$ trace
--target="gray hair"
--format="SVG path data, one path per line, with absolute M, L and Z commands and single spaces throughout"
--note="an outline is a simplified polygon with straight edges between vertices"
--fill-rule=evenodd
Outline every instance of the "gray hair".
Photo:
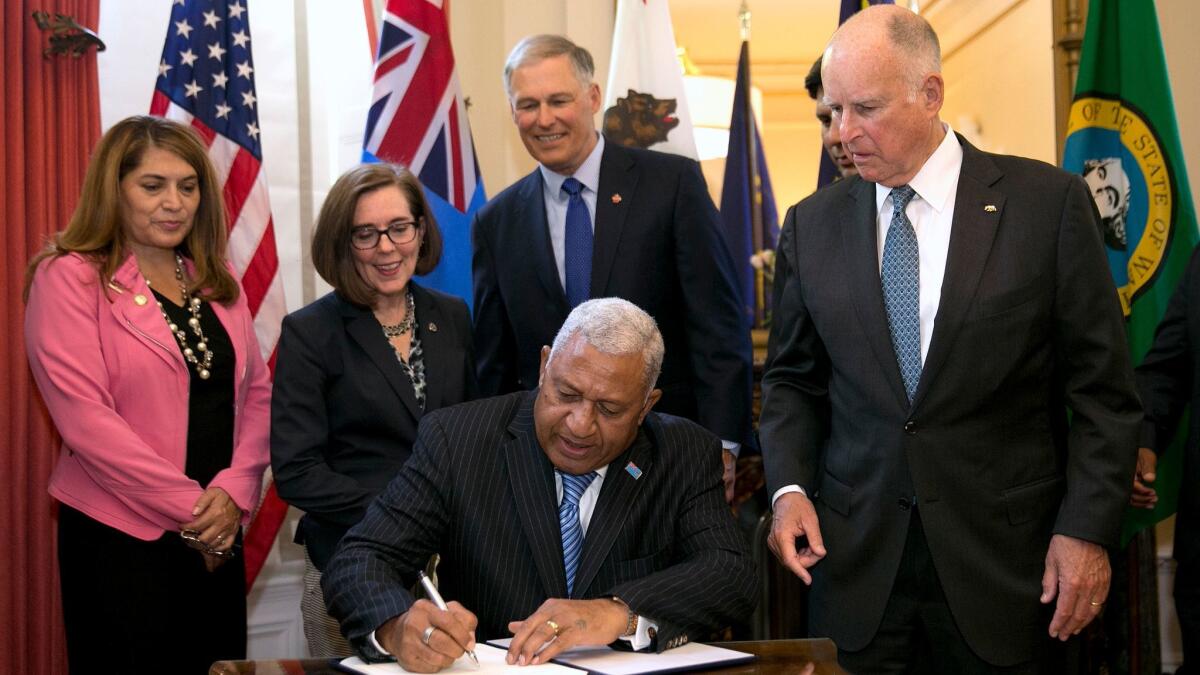
M 555 337 L 547 363 L 575 336 L 579 336 L 584 342 L 603 354 L 618 356 L 640 353 L 644 359 L 644 380 L 647 394 L 652 390 L 660 374 L 665 349 L 661 334 L 654 319 L 637 305 L 619 298 L 601 298 L 587 301 L 577 306 L 569 315 Z
M 548 34 L 540 34 L 527 37 L 518 42 L 509 55 L 504 66 L 503 77 L 506 95 L 511 98 L 511 81 L 513 72 L 521 67 L 562 55 L 567 55 L 570 64 L 582 88 L 592 84 L 595 70 L 592 56 L 586 49 L 577 45 L 564 36 Z
M 907 57 L 905 61 L 907 79 L 914 88 L 919 88 L 927 74 L 934 73 L 941 73 L 941 59 L 939 39 L 929 22 L 919 15 L 911 12 L 897 13 L 887 21 L 887 34 L 892 44 Z

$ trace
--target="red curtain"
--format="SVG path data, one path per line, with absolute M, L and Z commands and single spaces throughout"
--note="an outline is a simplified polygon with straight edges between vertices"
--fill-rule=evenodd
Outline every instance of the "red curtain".
M 4 60 L 0 82 L 2 95 L 0 193 L 4 245 L 0 251 L 0 310 L 5 326 L 0 333 L 0 525 L 0 673 L 49 674 L 67 673 L 56 560 L 56 508 L 45 487 L 57 453 L 57 438 L 29 374 L 23 337 L 24 307 L 21 298 L 25 266 L 31 255 L 43 246 L 49 234 L 65 226 L 77 201 L 88 154 L 100 136 L 99 91 L 95 49 L 78 58 L 66 55 L 43 58 L 49 35 L 38 29 L 31 15 L 34 10 L 65 14 L 95 31 L 99 22 L 99 0 L 5 0 L 0 17 L 0 41 Z

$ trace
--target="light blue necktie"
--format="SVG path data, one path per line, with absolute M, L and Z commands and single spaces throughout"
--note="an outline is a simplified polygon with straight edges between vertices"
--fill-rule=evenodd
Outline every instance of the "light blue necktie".
M 893 215 L 885 241 L 881 272 L 881 279 L 891 338 L 909 403 L 913 400 L 922 370 L 921 351 L 919 289 L 919 264 L 918 243 L 913 225 L 905 213 L 905 208 L 915 195 L 914 189 L 907 185 L 892 189 Z
M 566 577 L 568 596 L 572 593 L 584 538 L 579 516 L 579 500 L 588 487 L 599 474 L 593 471 L 583 475 L 575 475 L 559 472 L 562 481 L 563 495 L 559 508 L 559 516 L 562 539 L 564 566 Z
M 569 196 L 565 227 L 565 240 L 564 255 L 566 286 L 565 290 L 568 303 L 571 309 L 590 298 L 590 282 L 593 253 L 593 234 L 591 218 L 582 195 L 583 185 L 577 179 L 570 177 L 563 182 L 562 188 Z

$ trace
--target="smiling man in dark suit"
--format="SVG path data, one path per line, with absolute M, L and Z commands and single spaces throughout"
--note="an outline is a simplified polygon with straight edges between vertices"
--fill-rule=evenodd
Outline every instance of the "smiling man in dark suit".
M 751 356 L 748 320 L 742 315 L 732 258 L 697 163 L 681 157 L 608 143 L 596 132 L 594 117 L 602 103 L 590 53 L 561 36 L 539 35 L 523 39 L 511 52 L 503 72 L 513 118 L 527 151 L 540 166 L 490 201 L 477 215 L 473 225 L 474 326 L 481 392 L 488 395 L 531 389 L 537 384 L 540 349 L 548 344 L 571 309 L 590 297 L 622 297 L 655 317 L 667 347 L 659 386 L 663 392 L 658 410 L 694 420 L 724 440 L 727 490 L 732 486 L 734 453 L 750 436 Z
M 410 460 L 344 540 L 322 579 L 326 600 L 347 637 L 367 658 L 393 654 L 408 671 L 432 672 L 446 667 L 476 641 L 513 635 L 509 663 L 542 662 L 575 645 L 604 645 L 623 639 L 634 649 L 669 649 L 745 617 L 753 607 L 754 573 L 741 536 L 722 497 L 718 438 L 688 420 L 651 412 L 661 393 L 655 386 L 663 358 L 663 340 L 652 318 L 628 301 L 608 297 L 583 303 L 570 314 L 551 346 L 542 349 L 540 388 L 435 411 L 424 419 Z M 442 555 L 438 574 L 442 595 L 453 600 L 445 612 L 425 600 L 415 601 L 407 590 L 434 551 Z M 538 647 L 552 642 L 534 661 Z
M 760 436 L 775 515 L 769 542 L 781 561 L 811 585 L 810 631 L 835 638 L 841 663 L 853 672 L 1045 672 L 1065 641 L 1098 615 L 1108 592 L 1110 570 L 1105 547 L 1115 545 L 1132 472 L 1140 416 L 1117 297 L 1102 247 L 1098 218 L 1083 181 L 1046 164 L 978 151 L 939 120 L 944 90 L 937 37 L 927 22 L 904 8 L 881 4 L 858 13 L 837 31 L 823 56 L 824 97 L 860 175 L 825 188 L 789 210 L 778 248 L 777 302 L 766 367 Z

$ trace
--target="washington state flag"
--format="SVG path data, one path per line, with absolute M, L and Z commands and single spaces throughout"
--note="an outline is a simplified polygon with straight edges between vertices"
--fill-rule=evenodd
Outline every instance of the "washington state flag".
M 1180 144 L 1166 64 L 1153 2 L 1138 0 L 1091 0 L 1073 104 L 1070 113 L 1062 167 L 1083 176 L 1101 214 L 1106 251 L 1125 317 L 1133 364 L 1139 364 L 1152 344 L 1156 328 L 1188 262 L 1197 239 L 1196 219 Z M 1173 514 L 1176 508 L 1183 451 L 1183 433 L 1178 433 L 1171 447 L 1159 457 L 1155 487 L 1160 498 L 1154 511 L 1129 509 L 1121 535 L 1124 543 L 1139 530 Z

